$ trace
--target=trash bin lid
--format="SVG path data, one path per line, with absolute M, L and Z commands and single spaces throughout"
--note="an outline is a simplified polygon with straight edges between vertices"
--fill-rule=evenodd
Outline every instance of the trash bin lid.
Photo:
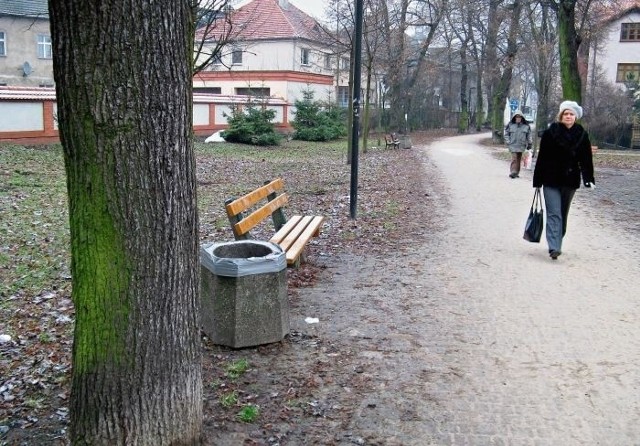
M 250 275 L 278 272 L 286 269 L 286 254 L 279 245 L 267 241 L 251 240 L 240 240 L 231 242 L 211 243 L 202 245 L 200 251 L 201 264 L 214 274 L 227 277 L 240 277 Z

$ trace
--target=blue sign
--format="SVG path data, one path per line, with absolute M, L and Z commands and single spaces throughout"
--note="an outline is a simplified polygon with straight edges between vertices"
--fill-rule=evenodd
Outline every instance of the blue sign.
M 516 110 L 518 108 L 519 102 L 517 99 L 510 99 L 510 108 L 512 112 Z

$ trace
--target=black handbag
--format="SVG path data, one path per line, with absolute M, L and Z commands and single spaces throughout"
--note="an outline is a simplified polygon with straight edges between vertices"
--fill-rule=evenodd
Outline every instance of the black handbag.
M 541 238 L 543 227 L 543 220 L 544 222 L 540 188 L 536 188 L 528 217 L 525 226 L 523 237 L 527 241 L 535 243 L 539 243 Z

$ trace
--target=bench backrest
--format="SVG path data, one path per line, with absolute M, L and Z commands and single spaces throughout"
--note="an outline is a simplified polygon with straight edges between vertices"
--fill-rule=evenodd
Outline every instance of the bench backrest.
M 245 239 L 249 238 L 249 231 L 269 216 L 272 216 L 276 232 L 286 223 L 286 219 L 281 208 L 288 203 L 288 195 L 283 192 L 284 187 L 284 183 L 282 179 L 278 178 L 251 192 L 243 196 L 236 199 L 230 199 L 225 202 L 225 207 L 234 235 L 235 239 Z M 266 199 L 267 202 L 245 216 L 243 213 L 255 208 L 260 201 Z

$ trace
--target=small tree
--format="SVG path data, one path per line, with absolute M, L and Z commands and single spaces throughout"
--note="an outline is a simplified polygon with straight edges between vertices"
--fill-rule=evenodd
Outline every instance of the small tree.
M 329 104 L 324 105 L 320 102 L 314 100 L 314 91 L 308 90 L 303 92 L 303 99 L 295 101 L 296 111 L 296 116 L 292 124 L 295 130 L 294 138 L 299 140 L 312 141 L 325 141 L 339 138 L 346 135 L 346 129 L 344 123 L 344 117 L 338 108 Z
M 262 106 L 258 107 L 250 102 L 243 107 L 237 106 L 233 106 L 231 116 L 224 114 L 228 119 L 229 128 L 222 132 L 221 136 L 227 141 L 263 146 L 270 145 L 278 145 L 283 136 L 276 132 L 274 124 L 272 122 L 275 116 L 275 111 Z

